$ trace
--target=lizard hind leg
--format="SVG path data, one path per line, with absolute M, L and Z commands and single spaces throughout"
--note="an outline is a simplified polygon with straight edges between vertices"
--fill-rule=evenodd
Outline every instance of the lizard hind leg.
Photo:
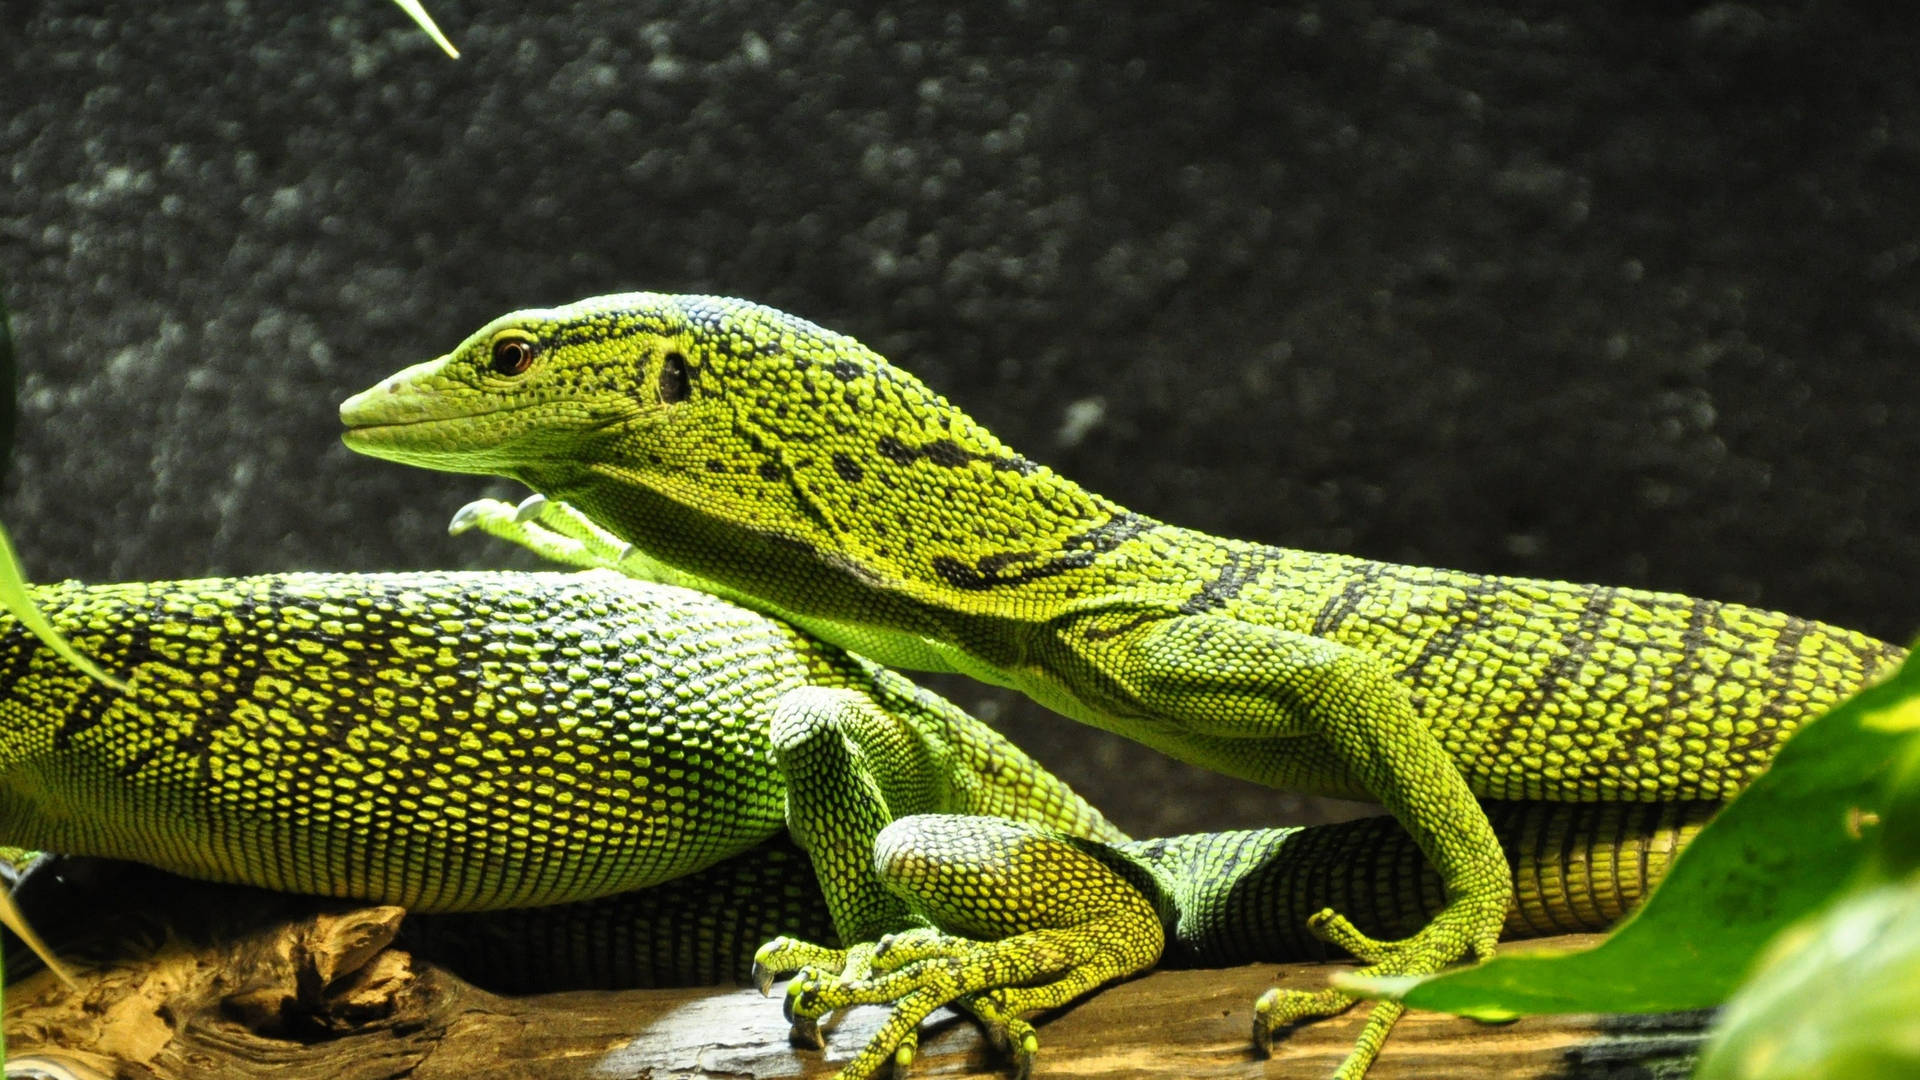
M 1080 843 L 1035 826 L 990 817 L 928 814 L 903 817 L 883 829 L 874 846 L 874 864 L 883 884 L 931 926 L 883 938 L 873 953 L 872 973 L 863 979 L 826 981 L 797 978 L 788 988 L 787 1010 L 796 1020 L 857 1004 L 892 1004 L 890 1018 L 842 1072 L 845 1077 L 867 1077 L 888 1061 L 901 1062 L 901 1047 L 929 1012 L 949 1004 L 980 1017 L 1012 1048 L 1021 1073 L 1029 1069 L 1038 1042 L 1019 1014 L 1058 1006 L 1096 988 L 1153 965 L 1164 947 L 1165 929 L 1156 910 L 1141 890 Z
M 1134 711 L 1163 719 L 1189 761 L 1284 787 L 1355 786 L 1385 806 L 1405 827 L 1440 876 L 1447 902 L 1424 926 L 1400 940 L 1375 940 L 1329 909 L 1320 912 L 1307 923 L 1313 934 L 1351 951 L 1372 975 L 1429 975 L 1460 959 L 1492 955 L 1513 891 L 1508 863 L 1492 826 L 1455 760 L 1415 709 L 1408 690 L 1384 661 L 1360 649 L 1307 634 L 1202 614 L 1125 626 L 1125 632 L 1093 634 L 1100 626 L 1081 627 L 1070 643 L 1084 662 L 1103 670 L 1130 674 Z M 1264 1053 L 1277 1026 L 1343 1011 L 1357 1000 L 1343 993 L 1283 991 L 1264 999 L 1254 1018 L 1254 1042 Z M 1343 1075 L 1358 1076 L 1377 1052 L 1393 1017 L 1377 1011 Z

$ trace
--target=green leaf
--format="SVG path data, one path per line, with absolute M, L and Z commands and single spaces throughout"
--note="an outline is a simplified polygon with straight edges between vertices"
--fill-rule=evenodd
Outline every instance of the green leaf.
M 418 24 L 429 36 L 450 58 L 459 59 L 459 52 L 441 31 L 419 0 L 395 0 L 396 4 Z
M 1817 918 L 1800 923 L 1775 942 L 1757 974 L 1729 1003 L 1701 1060 L 1694 1080 L 1905 1080 L 1920 1075 L 1920 879 L 1903 885 L 1881 885 L 1852 895 Z
M 1694 1080 L 1872 1080 L 1920 1075 L 1920 739 L 1913 739 L 1896 773 L 1873 859 L 1865 869 L 1863 886 L 1820 914 L 1796 923 L 1772 941 L 1753 978 L 1740 988 L 1721 1015 Z M 1920 700 L 1909 700 L 1909 708 L 1881 716 L 1882 721 L 1920 718 Z
M 1875 853 L 1868 839 L 1887 808 L 1890 772 L 1920 736 L 1920 662 L 1910 657 L 1898 672 L 1809 723 L 1783 745 L 1773 764 L 1709 824 L 1679 858 L 1645 906 L 1598 946 L 1578 953 L 1505 952 L 1488 963 L 1416 981 L 1339 978 L 1338 985 L 1374 997 L 1396 997 L 1412 1006 L 1490 1019 L 1549 1012 L 1658 1012 L 1721 1004 L 1732 994 L 1764 946 L 1777 932 L 1829 902 L 1856 880 Z
M 1893 882 L 1920 876 L 1920 738 L 1909 739 L 1904 761 L 1896 771 L 1884 815 L 1874 862 L 1869 871 L 1878 881 Z M 1891 715 L 1906 718 L 1920 725 L 1920 698 L 1909 701 L 1905 711 Z
M 32 599 L 16 556 L 4 528 L 0 528 L 0 607 L 4 607 L 45 645 L 87 675 L 124 693 L 130 689 L 125 682 L 106 673 L 92 661 L 77 651 L 46 619 Z

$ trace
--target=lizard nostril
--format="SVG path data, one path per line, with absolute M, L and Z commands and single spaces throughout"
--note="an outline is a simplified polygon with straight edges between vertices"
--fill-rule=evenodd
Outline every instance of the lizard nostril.
M 399 393 L 401 386 L 400 380 L 394 380 L 385 387 L 388 393 Z

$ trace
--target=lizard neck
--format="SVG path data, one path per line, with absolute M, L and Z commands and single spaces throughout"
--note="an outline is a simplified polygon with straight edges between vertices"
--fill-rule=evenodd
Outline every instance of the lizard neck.
M 985 438 L 914 441 L 891 435 L 877 439 L 873 456 L 886 465 L 849 464 L 847 453 L 778 455 L 779 467 L 755 468 L 748 477 L 711 468 L 691 477 L 632 464 L 641 447 L 601 447 L 575 458 L 522 469 L 516 478 L 551 497 L 567 501 L 607 528 L 718 594 L 810 625 L 813 616 L 946 635 L 968 616 L 1036 623 L 1052 618 L 1077 600 L 1113 582 L 1116 549 L 1159 525 L 1010 452 Z

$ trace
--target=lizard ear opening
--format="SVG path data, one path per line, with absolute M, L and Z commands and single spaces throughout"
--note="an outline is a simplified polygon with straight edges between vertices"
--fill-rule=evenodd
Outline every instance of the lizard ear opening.
M 686 358 L 680 352 L 669 352 L 662 359 L 657 387 L 658 401 L 664 405 L 676 404 L 690 397 L 690 380 Z

